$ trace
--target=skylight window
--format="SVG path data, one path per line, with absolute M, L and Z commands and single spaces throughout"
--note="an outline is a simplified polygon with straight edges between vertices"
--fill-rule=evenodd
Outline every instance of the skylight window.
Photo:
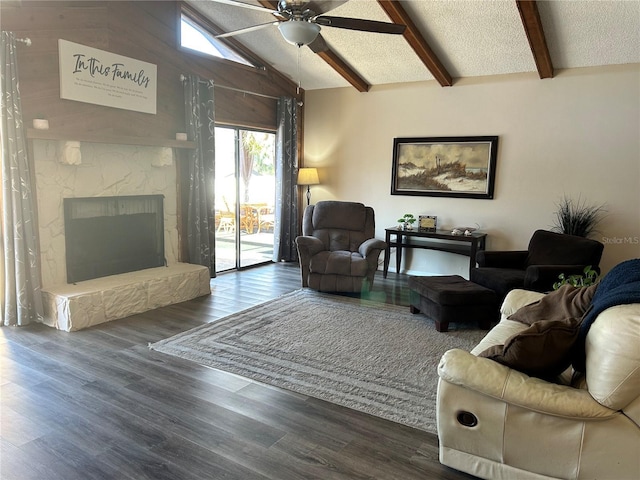
M 220 40 L 215 39 L 213 34 L 189 17 L 182 13 L 181 20 L 181 46 L 193 50 L 209 55 L 233 61 L 245 65 L 256 68 L 256 65 L 251 62 Z

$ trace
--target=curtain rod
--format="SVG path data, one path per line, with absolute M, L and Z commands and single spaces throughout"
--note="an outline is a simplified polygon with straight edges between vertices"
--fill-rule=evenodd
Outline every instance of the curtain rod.
M 27 38 L 16 38 L 15 41 L 18 42 L 23 43 L 28 47 L 32 46 L 32 42 L 30 38 L 26 37 Z
M 214 83 L 214 87 L 233 91 L 246 94 L 267 98 L 275 100 L 278 100 L 278 97 L 245 90 L 227 86 L 221 85 Z M 184 82 L 187 77 L 183 74 L 180 75 L 180 80 Z M 200 80 L 200 83 L 206 84 L 208 82 Z

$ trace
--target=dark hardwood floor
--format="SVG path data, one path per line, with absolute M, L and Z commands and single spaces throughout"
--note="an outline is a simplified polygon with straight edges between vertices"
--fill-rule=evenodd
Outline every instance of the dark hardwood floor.
M 212 280 L 212 295 L 72 333 L 62 332 L 40 325 L 18 328 L 0 328 L 0 416 L 0 476 L 1 480 L 176 479 L 270 479 L 277 480 L 302 479 L 469 479 L 473 478 L 438 463 L 437 436 L 308 397 L 258 383 L 149 350 L 148 344 L 247 308 L 300 288 L 299 267 L 291 264 L 274 264 L 240 272 L 226 273 Z M 408 306 L 407 278 L 391 273 L 386 281 L 378 271 L 372 299 Z

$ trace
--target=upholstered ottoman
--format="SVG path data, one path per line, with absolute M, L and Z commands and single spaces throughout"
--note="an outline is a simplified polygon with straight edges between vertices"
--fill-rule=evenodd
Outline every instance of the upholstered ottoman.
M 412 313 L 422 313 L 434 320 L 438 332 L 446 332 L 450 321 L 458 322 L 468 320 L 477 321 L 481 329 L 489 329 L 492 322 L 498 319 L 498 307 L 496 294 L 491 290 L 469 281 L 458 275 L 451 276 L 410 276 L 408 282 L 410 293 L 410 309 Z

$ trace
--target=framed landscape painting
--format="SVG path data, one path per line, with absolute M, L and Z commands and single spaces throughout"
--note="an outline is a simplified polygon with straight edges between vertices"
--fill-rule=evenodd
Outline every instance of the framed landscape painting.
M 489 199 L 493 199 L 498 142 L 498 136 L 478 136 L 470 137 L 394 138 L 394 145 L 391 195 L 410 195 Z

